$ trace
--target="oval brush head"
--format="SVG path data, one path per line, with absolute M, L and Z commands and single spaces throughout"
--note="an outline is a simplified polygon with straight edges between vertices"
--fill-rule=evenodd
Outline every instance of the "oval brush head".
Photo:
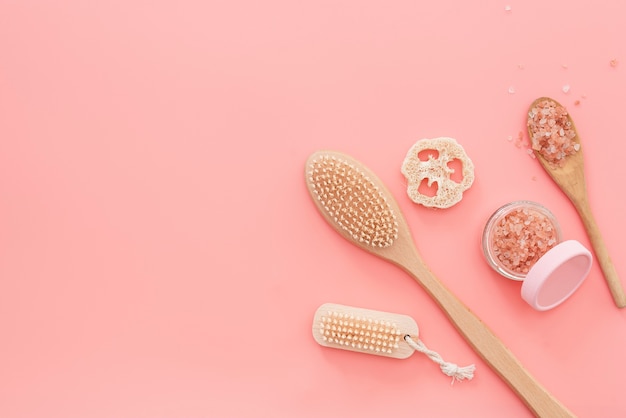
M 395 212 L 387 199 L 376 183 L 369 178 L 369 174 L 353 164 L 347 159 L 328 152 L 321 152 L 312 155 L 308 160 L 306 176 L 309 190 L 320 210 L 333 220 L 332 224 L 340 233 L 362 245 L 374 248 L 385 248 L 391 246 L 398 236 L 398 224 Z
M 336 304 L 326 303 L 318 308 L 315 314 L 313 324 L 313 335 L 315 340 L 323 346 L 401 359 L 407 358 L 415 352 L 403 338 L 407 335 L 414 339 L 418 338 L 419 330 L 416 322 L 409 316 L 360 308 L 352 307 Z

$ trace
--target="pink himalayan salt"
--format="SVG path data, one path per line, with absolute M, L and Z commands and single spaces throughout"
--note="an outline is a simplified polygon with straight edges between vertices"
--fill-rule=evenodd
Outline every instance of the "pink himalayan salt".
M 527 145 L 524 141 L 525 140 L 524 135 L 522 131 L 519 131 L 516 138 L 515 143 L 515 144 L 517 148 L 520 148 Z
M 546 252 L 557 244 L 557 230 L 551 221 L 544 215 L 532 209 L 520 208 L 511 211 L 495 224 L 492 237 L 493 241 L 492 246 L 495 257 L 502 267 L 517 274 L 526 275 L 530 269 Z
M 551 100 L 544 100 L 536 105 L 529 111 L 527 123 L 531 134 L 531 143 L 532 149 L 537 151 L 549 162 L 555 165 L 562 165 L 565 158 L 570 155 L 574 154 L 581 146 L 575 141 L 576 134 L 569 119 L 567 110 L 562 106 Z

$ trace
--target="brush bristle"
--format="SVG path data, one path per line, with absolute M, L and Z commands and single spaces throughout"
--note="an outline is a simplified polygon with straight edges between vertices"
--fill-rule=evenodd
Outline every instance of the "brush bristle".
M 417 339 L 419 332 L 417 325 L 410 316 L 359 308 L 336 304 L 326 303 L 317 309 L 313 322 L 313 337 L 319 344 L 323 346 L 401 359 L 409 357 L 414 351 L 403 339 L 407 335 Z
M 378 248 L 390 247 L 398 236 L 398 225 L 395 213 L 385 197 L 376 184 L 371 181 L 365 173 L 347 161 L 343 160 L 332 155 L 321 155 L 311 161 L 307 173 L 307 177 L 312 193 L 319 201 L 328 215 L 332 218 L 337 225 L 351 236 L 357 242 Z
M 402 332 L 398 329 L 397 325 L 389 322 L 365 317 L 355 316 L 351 314 L 345 314 L 334 311 L 327 311 L 326 315 L 322 316 L 318 325 L 321 338 L 328 343 L 376 353 L 392 354 L 394 350 L 399 348 L 399 343 L 403 336 Z

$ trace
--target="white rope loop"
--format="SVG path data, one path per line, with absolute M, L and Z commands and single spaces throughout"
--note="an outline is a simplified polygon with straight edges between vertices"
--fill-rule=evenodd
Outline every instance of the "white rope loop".
M 440 366 L 440 368 L 445 375 L 452 377 L 452 385 L 455 381 L 470 380 L 473 378 L 475 369 L 474 363 L 468 366 L 460 367 L 458 365 L 444 361 L 440 355 L 426 347 L 420 339 L 414 340 L 408 335 L 405 335 L 404 339 L 410 347 L 411 347 L 415 350 L 424 354 Z

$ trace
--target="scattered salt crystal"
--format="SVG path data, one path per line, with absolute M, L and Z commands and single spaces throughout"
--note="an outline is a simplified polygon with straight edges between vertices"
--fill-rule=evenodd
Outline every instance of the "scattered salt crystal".
M 515 89 L 514 86 L 510 86 L 508 89 L 508 93 L 510 94 L 514 94 L 515 93 Z
M 510 134 L 507 138 L 508 141 L 512 141 L 513 140 L 513 136 L 511 135 Z
M 567 84 L 562 87 L 562 91 L 567 94 L 570 90 L 570 85 Z
M 513 8 L 509 5 L 505 5 L 504 10 L 508 12 L 510 12 L 512 9 Z

